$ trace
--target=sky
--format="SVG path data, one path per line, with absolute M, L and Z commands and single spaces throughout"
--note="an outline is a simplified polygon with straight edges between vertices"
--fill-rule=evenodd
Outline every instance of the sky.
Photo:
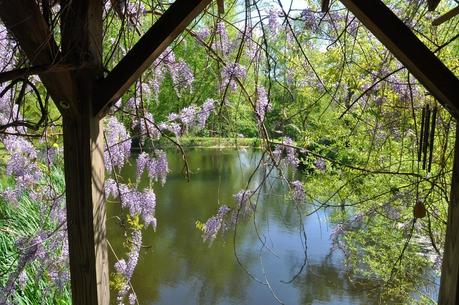
M 281 0 L 282 4 L 285 7 L 283 8 L 288 8 L 292 2 L 292 9 L 304 9 L 308 6 L 307 5 L 305 0 Z

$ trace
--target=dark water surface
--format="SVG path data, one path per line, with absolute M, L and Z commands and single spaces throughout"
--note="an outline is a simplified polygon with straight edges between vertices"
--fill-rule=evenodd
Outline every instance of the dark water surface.
M 338 304 L 342 305 L 375 304 L 376 300 L 363 289 L 353 287 L 344 274 L 341 255 L 337 253 L 330 255 L 332 225 L 328 221 L 326 213 L 322 212 L 302 219 L 306 233 L 308 263 L 292 283 L 288 283 L 302 267 L 305 254 L 303 235 L 300 231 L 300 219 L 294 206 L 285 195 L 286 191 L 285 184 L 273 175 L 261 190 L 258 200 L 256 219 L 251 218 L 238 226 L 235 241 L 233 231 L 220 236 L 210 245 L 202 242 L 201 233 L 195 226 L 196 219 L 204 222 L 217 211 L 219 202 L 234 206 L 233 194 L 244 188 L 261 155 L 259 152 L 247 151 L 203 149 L 188 151 L 188 159 L 192 173 L 191 182 L 187 183 L 183 173 L 183 162 L 181 156 L 173 151 L 168 154 L 171 172 L 164 187 L 156 185 L 158 227 L 156 232 L 150 229 L 144 233 L 143 242 L 146 247 L 142 251 L 132 282 L 141 304 L 179 305 L 229 305 L 262 305 L 279 304 L 276 298 L 288 305 L 307 304 Z M 123 242 L 123 230 L 116 219 L 111 217 L 108 222 L 109 241 L 119 256 L 124 257 Z M 110 204 L 108 208 L 109 216 L 121 215 L 119 204 Z M 135 165 L 124 173 L 124 181 L 135 180 Z M 264 174 L 260 171 L 253 177 L 254 185 L 259 184 Z M 115 259 L 111 254 L 111 267 Z M 269 286 L 256 281 L 264 282 L 269 281 Z

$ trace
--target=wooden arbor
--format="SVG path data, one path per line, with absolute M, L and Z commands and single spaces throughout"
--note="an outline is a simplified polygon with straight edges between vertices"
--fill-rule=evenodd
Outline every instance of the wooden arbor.
M 212 0 L 177 0 L 149 30 L 108 75 L 104 76 L 102 69 L 102 0 L 60 0 L 63 8 L 61 23 L 61 49 L 59 49 L 50 32 L 47 22 L 35 0 L 0 0 L 0 18 L 19 43 L 32 65 L 38 68 L 40 78 L 62 114 L 64 123 L 65 166 L 68 235 L 69 241 L 72 294 L 73 303 L 79 305 L 105 305 L 109 303 L 108 269 L 105 224 L 105 213 L 103 189 L 104 175 L 102 132 L 101 119 L 109 105 L 119 98 L 155 59 L 191 21 L 196 16 L 209 4 Z M 459 85 L 458 80 L 380 0 L 341 0 L 409 70 L 455 117 L 459 117 Z M 457 137 L 452 189 L 439 303 L 444 304 L 459 304 L 459 297 L 457 293 L 459 270 L 459 137 Z M 40 69 L 61 64 L 70 65 L 75 71 Z M 223 11 L 223 1 L 219 0 L 219 9 Z M 429 0 L 430 2 L 438 4 L 438 0 Z

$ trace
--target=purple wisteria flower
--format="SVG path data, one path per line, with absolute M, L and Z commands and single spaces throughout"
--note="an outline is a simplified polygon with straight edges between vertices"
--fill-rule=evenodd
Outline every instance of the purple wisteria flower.
M 292 139 L 288 137 L 286 137 L 282 140 L 282 144 L 275 145 L 275 147 L 272 153 L 274 158 L 275 162 L 280 163 L 284 162 L 288 165 L 290 165 L 295 168 L 297 168 L 300 162 L 299 158 L 297 156 L 297 149 L 292 145 L 294 144 Z
M 225 56 L 229 54 L 231 50 L 231 45 L 226 29 L 224 22 L 221 21 L 216 24 L 215 34 L 216 32 L 217 40 L 216 38 L 213 44 L 213 49 L 217 51 L 219 51 Z
M 313 31 L 317 30 L 318 25 L 317 22 L 316 17 L 313 11 L 309 10 L 310 9 L 306 9 L 301 12 L 300 17 L 304 22 L 305 28 L 309 30 Z
M 183 108 L 180 113 L 179 116 L 182 123 L 186 131 L 193 128 L 195 126 L 196 120 L 196 116 L 199 110 L 195 105 L 191 105 L 191 106 Z
M 142 234 L 140 230 L 133 230 L 131 237 L 131 247 L 127 259 L 121 259 L 116 262 L 114 267 L 117 273 L 123 278 L 124 282 L 123 286 L 118 292 L 117 296 L 117 300 L 118 304 L 124 304 L 124 300 L 126 296 L 127 296 L 131 289 L 128 283 L 131 279 L 138 262 L 140 250 L 142 245 Z M 136 297 L 133 291 L 128 297 L 130 304 L 134 304 L 136 301 Z
M 305 198 L 305 192 L 304 187 L 301 181 L 296 180 L 291 183 L 292 187 L 292 197 L 295 203 L 298 204 L 303 203 Z
M 210 32 L 209 28 L 205 27 L 202 27 L 196 31 L 196 35 L 199 40 L 203 42 L 210 36 Z
M 190 68 L 186 62 L 182 60 L 178 61 L 168 65 L 169 71 L 171 75 L 173 83 L 178 95 L 183 90 L 192 90 L 192 85 L 194 81 L 194 76 Z
M 1 141 L 5 147 L 10 157 L 6 161 L 6 174 L 15 177 L 15 189 L 3 194 L 7 198 L 9 197 L 15 202 L 13 195 L 20 195 L 22 191 L 27 189 L 31 190 L 32 186 L 38 183 L 42 176 L 42 172 L 39 167 L 36 161 L 38 155 L 37 151 L 31 142 L 22 137 L 10 135 L 6 135 Z
M 119 198 L 121 203 L 122 208 L 127 209 L 132 217 L 140 216 L 146 226 L 152 226 L 153 229 L 156 230 L 157 221 L 155 217 L 156 201 L 156 196 L 153 190 L 149 188 L 140 191 L 135 188 L 131 188 L 125 184 L 117 183 L 112 179 L 107 179 L 104 186 L 106 199 L 111 196 L 114 198 Z
M 238 208 L 239 216 L 245 217 L 249 215 L 253 210 L 254 208 L 251 203 L 250 200 L 251 196 L 253 195 L 253 191 L 251 190 L 246 190 L 244 189 L 235 194 L 234 197 L 238 205 Z
M 154 62 L 153 76 L 153 80 L 151 84 L 153 91 L 156 97 L 158 95 L 161 84 L 164 79 L 165 70 L 169 72 L 173 82 L 176 93 L 178 96 L 184 90 L 191 90 L 194 80 L 194 76 L 191 69 L 185 61 L 181 59 L 177 60 L 175 54 L 169 46 Z
M 264 121 L 266 112 L 271 110 L 271 105 L 269 102 L 267 93 L 264 87 L 260 86 L 257 89 L 257 97 L 255 107 L 258 122 L 261 124 Z
M 203 232 L 203 236 L 202 236 L 204 241 L 213 241 L 224 226 L 224 218 L 230 210 L 229 206 L 223 205 L 219 208 L 219 209 L 216 215 L 209 218 L 204 225 Z
M 234 92 L 237 88 L 237 84 L 235 80 L 236 78 L 240 80 L 241 80 L 246 77 L 247 72 L 245 67 L 237 63 L 233 63 L 227 65 L 222 69 L 221 74 L 222 81 L 220 87 L 220 91 L 224 91 L 227 86 Z
M 163 186 L 166 181 L 167 175 L 169 171 L 168 165 L 167 156 L 165 152 L 161 150 L 155 150 L 154 153 L 156 157 L 154 158 L 150 158 L 149 160 L 145 166 L 148 172 L 148 174 L 149 178 L 155 181 L 160 181 Z
M 15 41 L 10 37 L 6 28 L 3 24 L 0 24 L 0 57 L 2 60 L 2 66 L 0 66 L 0 70 L 2 70 L 2 71 L 11 69 L 15 66 L 16 62 L 16 61 L 13 55 L 13 51 L 17 49 Z
M 215 101 L 212 99 L 207 99 L 203 105 L 202 106 L 201 110 L 198 112 L 197 117 L 197 121 L 198 125 L 200 128 L 204 128 L 207 120 L 212 112 L 214 111 L 215 107 Z
M 112 116 L 108 118 L 105 131 L 106 144 L 106 148 L 104 152 L 104 159 L 106 168 L 108 172 L 112 172 L 113 168 L 114 167 L 122 168 L 130 156 L 131 144 L 132 141 L 126 129 L 123 124 L 118 121 L 116 117 Z
M 159 140 L 160 136 L 161 138 L 161 133 L 159 128 L 155 125 L 155 122 L 153 116 L 150 112 L 147 112 L 142 115 L 144 116 L 137 117 L 133 120 L 132 127 L 133 128 L 139 127 L 141 144 L 144 144 L 146 139 Z
M 268 29 L 269 29 L 271 33 L 276 34 L 278 30 L 279 26 L 279 11 L 274 9 L 270 9 L 268 12 Z
M 326 168 L 326 164 L 324 159 L 322 157 L 318 157 L 315 162 L 315 164 L 314 164 L 317 169 L 323 172 L 325 172 Z

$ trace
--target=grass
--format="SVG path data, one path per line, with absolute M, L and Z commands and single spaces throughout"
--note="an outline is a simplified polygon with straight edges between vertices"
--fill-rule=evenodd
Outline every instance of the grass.
M 257 138 L 232 138 L 210 137 L 183 137 L 180 141 L 181 145 L 185 147 L 213 148 L 221 148 L 244 147 L 260 147 L 261 140 Z
M 17 278 L 16 270 L 21 253 L 15 243 L 20 239 L 24 239 L 28 240 L 34 237 L 39 230 L 45 226 L 50 229 L 55 225 L 51 221 L 43 220 L 40 211 L 45 203 L 32 200 L 28 195 L 24 195 L 17 204 L 11 204 L 0 198 L 0 292 L 1 294 L 11 274 Z M 12 301 L 11 304 L 29 305 L 36 304 L 70 304 L 70 294 L 69 287 L 64 288 L 63 291 L 59 291 L 51 286 L 50 280 L 47 274 L 46 270 L 40 270 L 38 261 L 28 265 L 24 270 L 27 276 L 24 285 L 20 286 L 16 283 L 15 288 L 8 300 Z M 56 176 L 53 182 L 60 184 L 58 188 L 63 187 L 63 177 Z M 5 180 L 0 183 L 0 190 L 5 189 Z M 52 252 L 47 255 L 53 255 Z

